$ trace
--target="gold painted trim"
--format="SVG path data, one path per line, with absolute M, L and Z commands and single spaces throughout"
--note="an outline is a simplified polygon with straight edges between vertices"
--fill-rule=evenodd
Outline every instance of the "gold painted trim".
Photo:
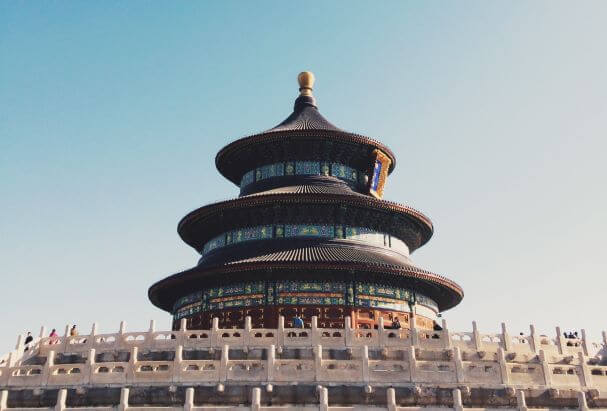
M 375 172 L 375 170 L 372 175 L 369 182 L 369 193 L 373 196 L 379 199 L 383 198 L 385 184 L 386 182 L 389 169 L 392 163 L 392 161 L 389 156 L 380 150 L 376 149 L 372 152 L 375 157 L 373 164 L 375 168 L 376 161 L 381 164 L 381 170 L 378 179 L 378 183 L 376 189 L 372 189 Z

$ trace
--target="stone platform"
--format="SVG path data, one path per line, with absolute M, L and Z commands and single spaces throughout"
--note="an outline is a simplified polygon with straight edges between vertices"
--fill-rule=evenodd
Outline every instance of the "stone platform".
M 315 317 L 308 329 L 285 328 L 282 317 L 277 329 L 254 329 L 248 317 L 244 329 L 219 329 L 216 319 L 211 330 L 187 330 L 184 321 L 179 331 L 156 331 L 153 322 L 147 332 L 127 332 L 124 321 L 118 333 L 98 334 L 96 324 L 89 335 L 72 337 L 67 334 L 54 343 L 47 337 L 44 328 L 26 353 L 20 336 L 15 350 L 0 359 L 0 410 L 47 409 L 189 409 L 318 409 L 325 410 L 380 409 L 384 410 L 481 409 L 594 409 L 607 408 L 607 335 L 603 333 L 603 343 L 588 343 L 583 330 L 581 339 L 564 339 L 558 327 L 555 337 L 538 335 L 532 325 L 528 335 L 510 335 L 503 323 L 501 334 L 481 334 L 474 323 L 472 332 L 452 332 L 443 321 L 443 330 L 431 332 L 417 329 L 353 329 L 347 317 L 344 329 L 319 328 Z

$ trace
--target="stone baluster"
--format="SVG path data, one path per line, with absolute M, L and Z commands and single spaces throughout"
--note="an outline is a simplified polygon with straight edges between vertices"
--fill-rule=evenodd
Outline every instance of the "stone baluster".
M 482 346 L 482 341 L 478 329 L 476 321 L 472 321 L 473 331 L 473 338 L 474 346 L 477 351 L 481 351 L 483 347 Z
M 585 329 L 581 329 L 581 341 L 582 351 L 585 356 L 589 356 L 589 352 L 587 342 L 587 336 L 586 331 Z
M 452 392 L 453 396 L 453 407 L 455 411 L 463 411 L 463 405 L 461 391 L 459 388 L 455 388 Z
M 62 344 L 59 344 L 63 347 L 62 350 L 63 352 L 67 352 L 71 351 L 69 349 L 70 343 L 69 345 L 70 330 L 70 326 L 69 324 L 65 326 L 64 337 Z
M 544 350 L 540 350 L 539 354 L 539 358 L 541 363 L 544 376 L 545 385 L 549 387 L 550 386 L 552 385 L 552 381 L 551 372 L 546 355 L 546 354 Z
M 155 320 L 151 319 L 153 320 L 150 320 L 148 332 L 150 333 L 154 333 L 155 331 Z
M 505 354 L 505 353 L 502 347 L 498 347 L 497 357 L 500 368 L 500 371 L 502 379 L 502 384 L 506 385 L 510 383 L 510 374 L 508 366 L 506 361 Z
M 607 348 L 607 331 L 602 331 L 602 342 L 604 347 Z
M 362 371 L 363 381 L 367 383 L 370 381 L 369 357 L 369 352 L 368 347 L 369 346 L 365 345 L 362 348 Z
M 194 406 L 194 388 L 192 387 L 188 387 L 185 392 L 184 411 L 191 411 Z
M 353 344 L 354 334 L 352 326 L 352 321 L 350 316 L 346 316 L 344 322 L 345 343 L 346 347 L 352 347 Z
M 322 349 L 322 345 L 319 344 L 314 347 L 314 355 L 315 377 L 315 381 L 321 381 L 322 379 Z
M 587 363 L 583 352 L 578 352 L 578 360 L 580 364 L 581 372 L 582 370 L 583 381 L 581 382 L 581 386 L 584 387 L 592 387 L 593 382 L 592 381 L 592 377 Z
M 249 316 L 245 316 L 243 335 L 243 345 L 245 350 L 248 350 L 248 347 L 252 345 L 253 339 L 252 334 L 252 318 Z
M 183 345 L 180 344 L 176 347 L 174 359 L 174 363 L 176 364 L 175 368 L 178 369 L 183 361 Z
M 456 373 L 456 381 L 461 383 L 465 381 L 464 368 L 462 360 L 461 352 L 459 347 L 455 347 L 454 349 L 453 347 L 453 357 Z
M 565 349 L 565 342 L 563 336 L 562 338 L 561 328 L 557 326 L 556 329 L 556 340 L 558 351 L 558 353 L 562 355 L 564 353 Z
M 284 316 L 280 315 L 278 319 L 278 336 L 277 342 L 280 347 L 283 347 L 285 344 L 285 320 Z
M 46 334 L 46 328 L 45 326 L 41 326 L 39 336 L 40 339 L 45 338 Z
M 419 336 L 417 326 L 416 316 L 412 316 L 411 321 L 410 338 L 410 342 L 411 346 L 415 346 L 414 347 L 419 345 Z
M 530 342 L 532 345 L 532 350 L 537 354 L 539 354 L 540 346 L 540 340 L 538 336 L 534 325 L 532 323 L 530 326 Z
M 210 340 L 211 348 L 215 348 L 220 346 L 220 337 L 219 324 L 219 320 L 217 317 L 213 317 L 212 320 L 212 324 L 210 336 Z
M 378 336 L 378 341 L 380 348 L 384 348 L 387 336 L 386 336 L 384 328 L 384 321 L 383 317 L 380 316 L 378 320 L 378 326 L 377 330 Z
M 7 404 L 8 396 L 8 390 L 3 390 L 1 391 L 0 392 L 0 411 L 4 411 L 8 409 L 8 402 Z
M 118 408 L 119 411 L 125 411 L 129 406 L 129 388 L 125 387 L 121 387 L 120 398 L 120 402 Z
M 319 407 L 320 411 L 328 411 L 328 389 L 325 387 L 320 387 L 319 394 Z
M 417 366 L 416 361 L 415 347 L 411 346 L 407 352 L 411 382 L 415 382 L 416 380 L 416 368 Z
M 267 362 L 266 366 L 267 370 L 267 381 L 271 382 L 275 380 L 274 379 L 276 355 L 275 345 L 273 343 L 267 350 Z
M 519 411 L 528 411 L 528 408 L 526 402 L 525 396 L 525 392 L 522 390 L 518 390 L 516 395 L 517 401 L 517 406 Z
M 387 405 L 388 411 L 396 411 L 396 403 L 395 390 L 392 386 L 386 390 L 387 398 Z
M 179 331 L 183 333 L 185 333 L 187 330 L 187 320 L 186 318 L 182 318 L 180 321 L 180 327 Z
M 219 378 L 221 382 L 225 382 L 227 379 L 228 370 L 229 352 L 229 346 L 228 344 L 224 344 L 222 348 L 220 365 L 220 369 Z
M 86 344 L 88 348 L 91 348 L 95 346 L 96 342 L 96 336 L 98 333 L 98 323 L 94 322 L 91 327 L 91 331 L 88 338 L 87 339 Z
M 61 411 L 65 410 L 66 407 L 67 389 L 59 389 L 57 395 L 57 401 L 55 407 L 55 411 Z
M 126 333 L 126 328 L 127 324 L 124 320 L 120 322 L 119 330 L 119 334 L 123 334 Z
M 312 316 L 311 321 L 311 343 L 313 346 L 319 344 L 321 344 L 321 337 L 320 332 L 318 329 L 318 320 L 317 316 Z
M 579 410 L 582 411 L 588 411 L 589 409 L 586 398 L 585 392 L 583 391 L 579 391 L 577 394 L 578 406 Z
M 503 345 L 504 350 L 507 351 L 511 351 L 512 349 L 512 342 L 509 334 L 507 331 L 506 325 L 503 321 L 501 324 L 501 328 L 502 332 L 501 333 L 501 337 Z
M 254 411 L 259 411 L 261 407 L 261 388 L 257 387 L 252 388 L 251 401 L 251 410 Z
M 54 365 L 55 357 L 55 351 L 51 350 L 47 352 L 47 358 L 44 367 L 43 371 L 44 375 L 43 379 L 44 383 L 42 384 L 47 384 L 52 372 L 51 369 Z
M 450 334 L 448 328 L 446 319 L 442 319 L 442 330 L 440 333 L 440 337 L 442 341 L 443 345 L 444 348 L 449 349 L 452 347 L 452 343 Z

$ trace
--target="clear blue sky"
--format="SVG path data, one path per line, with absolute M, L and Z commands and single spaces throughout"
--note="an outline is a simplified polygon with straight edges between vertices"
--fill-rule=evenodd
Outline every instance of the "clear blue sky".
M 596 340 L 605 327 L 607 199 L 605 162 L 607 119 L 607 3 L 601 2 L 346 2 L 4 2 L 0 5 L 0 351 L 6 352 L 21 332 L 76 323 L 83 333 L 97 320 L 103 332 L 115 331 L 123 318 L 131 328 L 146 329 L 149 319 L 156 318 L 159 328 L 168 328 L 170 317 L 148 303 L 147 289 L 154 281 L 194 265 L 198 255 L 175 234 L 178 220 L 189 211 L 211 201 L 237 196 L 237 188 L 217 174 L 213 161 L 217 150 L 236 138 L 274 126 L 290 114 L 297 93 L 296 76 L 301 70 L 313 70 L 317 78 L 315 92 L 321 112 L 337 126 L 383 140 L 400 160 L 386 188 L 386 198 L 416 207 L 431 217 L 435 225 L 434 239 L 412 256 L 419 265 L 458 281 L 467 293 L 461 305 L 445 314 L 452 329 L 470 329 L 473 318 L 485 332 L 497 331 L 502 320 L 517 334 L 534 322 L 542 332 L 552 333 L 557 324 L 568 330 L 585 327 Z

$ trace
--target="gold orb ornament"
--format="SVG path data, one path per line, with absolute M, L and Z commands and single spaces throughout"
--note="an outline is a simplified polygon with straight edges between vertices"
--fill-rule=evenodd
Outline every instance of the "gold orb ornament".
M 312 91 L 315 80 L 315 77 L 313 73 L 308 71 L 303 71 L 298 76 L 298 82 L 300 87 L 299 90 L 301 95 L 312 95 Z

